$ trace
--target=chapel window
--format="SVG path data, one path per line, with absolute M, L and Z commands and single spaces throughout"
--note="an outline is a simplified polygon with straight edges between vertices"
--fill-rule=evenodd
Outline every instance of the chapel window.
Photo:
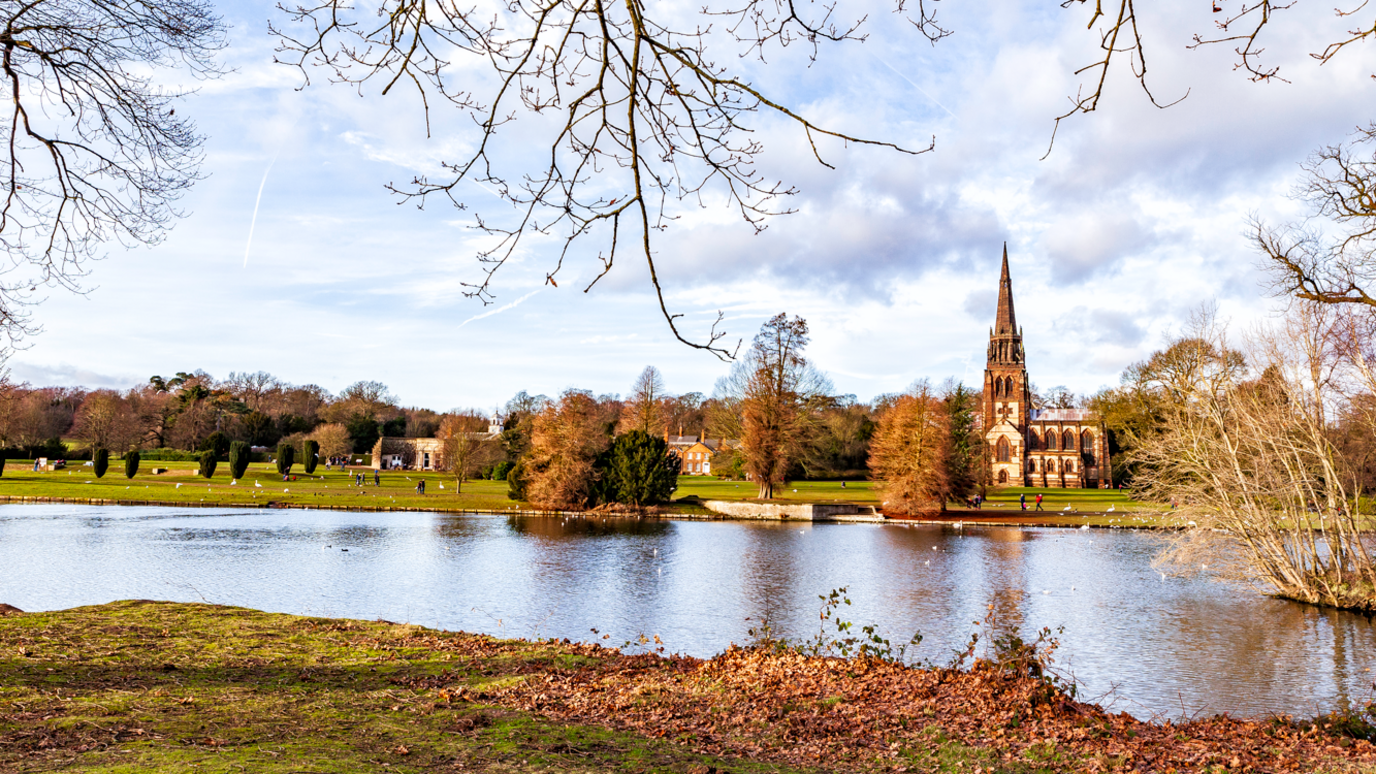
M 1056 440 L 1056 434 L 1054 430 L 1048 430 L 1045 436 L 1045 448 L 1048 450 L 1055 451 L 1057 447 Z
M 1094 435 L 1088 430 L 1086 430 L 1081 433 L 1081 450 L 1088 452 L 1094 450 Z
M 1008 474 L 1006 470 L 1000 470 L 998 475 L 998 479 L 999 483 L 1008 483 Z
M 1066 451 L 1073 451 L 1075 448 L 1075 433 L 1071 430 L 1066 430 L 1063 435 L 1062 442 L 1062 448 Z
M 997 443 L 996 447 L 997 453 L 997 460 L 1000 462 L 1006 462 L 1010 461 L 1011 449 L 1007 439 L 1005 438 L 1000 438 Z

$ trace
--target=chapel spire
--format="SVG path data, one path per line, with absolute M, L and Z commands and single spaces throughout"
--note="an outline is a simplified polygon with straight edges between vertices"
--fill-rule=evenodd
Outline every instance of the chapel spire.
M 1004 247 L 995 324 L 990 333 L 988 360 L 989 365 L 1021 366 L 1024 361 L 1024 355 L 1021 332 L 1017 326 L 1012 294 L 1006 243 Z
M 1013 301 L 1008 261 L 1006 241 L 1003 248 L 1003 254 L 999 290 L 998 303 L 994 335 L 998 336 L 1017 335 L 1019 331 L 1017 327 Z

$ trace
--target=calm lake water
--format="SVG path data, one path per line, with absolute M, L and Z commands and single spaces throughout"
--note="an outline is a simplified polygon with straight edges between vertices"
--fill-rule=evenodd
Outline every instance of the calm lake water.
M 1367 618 L 1294 604 L 1207 579 L 1162 578 L 1149 564 L 1159 545 L 1150 533 L 1129 531 L 665 521 L 270 510 L 0 505 L 0 601 L 33 611 L 140 598 L 212 602 L 290 613 L 397 621 L 510 636 L 597 639 L 616 645 L 642 634 L 660 636 L 670 650 L 706 657 L 750 638 L 746 631 L 767 617 L 777 633 L 800 638 L 817 633 L 819 596 L 844 585 L 854 603 L 840 614 L 857 625 L 874 623 L 895 643 L 922 632 L 918 657 L 944 662 L 965 642 L 991 603 L 1001 621 L 1030 635 L 1043 626 L 1064 627 L 1058 659 L 1081 686 L 1081 696 L 1145 718 L 1226 712 L 1246 717 L 1278 713 L 1307 715 L 1376 699 L 1376 629 Z

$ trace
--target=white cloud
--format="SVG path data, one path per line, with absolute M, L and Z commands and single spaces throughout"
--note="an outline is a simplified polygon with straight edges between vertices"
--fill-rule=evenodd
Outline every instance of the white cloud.
M 1031 3 L 942 8 L 956 35 L 931 48 L 878 0 L 859 0 L 839 10 L 870 17 L 867 42 L 826 47 L 812 68 L 800 46 L 737 62 L 751 82 L 826 126 L 922 148 L 936 134 L 936 152 L 915 156 L 823 139 L 819 147 L 835 171 L 816 163 L 806 136 L 786 118 L 751 116 L 760 176 L 799 188 L 784 204 L 798 209 L 757 236 L 715 189 L 699 202 L 670 202 L 677 220 L 655 240 L 655 258 L 669 307 L 686 335 L 701 341 L 722 309 L 730 342 L 748 342 L 764 319 L 782 310 L 808 318 L 814 335 L 810 356 L 846 392 L 869 396 L 903 389 L 919 376 L 979 381 L 1002 244 L 1006 241 L 1034 380 L 1083 392 L 1116 382 L 1121 367 L 1148 354 L 1191 310 L 1216 297 L 1239 324 L 1266 313 L 1254 257 L 1241 231 L 1249 211 L 1287 220 L 1300 212 L 1284 197 L 1306 153 L 1367 121 L 1376 56 L 1360 49 L 1319 69 L 1305 59 L 1341 23 L 1322 10 L 1286 10 L 1285 35 L 1267 48 L 1292 84 L 1253 84 L 1231 69 L 1231 49 L 1186 50 L 1189 34 L 1213 24 L 1206 3 L 1172 0 L 1145 9 L 1153 87 L 1162 99 L 1191 95 L 1168 111 L 1154 108 L 1131 79 L 1115 75 L 1099 112 L 1063 122 L 1053 154 L 1042 161 L 1056 116 L 1079 85 L 1072 71 L 1094 59 L 1096 39 L 1084 30 L 1086 8 Z M 552 395 L 569 386 L 623 393 L 647 362 L 660 366 L 674 390 L 708 392 L 727 366 L 675 342 L 649 289 L 646 262 L 632 250 L 586 295 L 604 241 L 574 245 L 553 288 L 534 294 L 560 259 L 557 234 L 529 239 L 494 279 L 495 309 L 462 297 L 463 283 L 482 280 L 475 254 L 492 241 L 472 228 L 474 213 L 505 223 L 517 214 L 476 183 L 456 193 L 466 209 L 435 199 L 420 209 L 384 190 L 471 153 L 476 136 L 470 117 L 436 102 L 428 125 L 413 94 L 378 95 L 319 83 L 299 92 L 300 73 L 269 63 L 273 46 L 254 10 L 240 8 L 228 61 L 239 69 L 187 100 L 186 109 L 208 136 L 206 178 L 184 201 L 190 214 L 158 249 L 121 251 L 92 266 L 95 291 L 85 298 L 56 294 L 37 311 L 47 331 L 11 361 L 16 373 L 36 382 L 124 385 L 114 374 L 267 369 L 288 380 L 338 389 L 359 378 L 379 378 L 409 402 L 436 407 L 497 404 L 520 388 Z M 514 170 L 536 163 L 541 122 L 521 118 L 494 152 L 494 161 Z M 258 187 L 271 159 L 248 267 L 241 266 Z M 590 183 L 598 193 L 624 190 L 620 169 Z M 482 70 L 464 63 L 462 76 L 481 88 Z M 680 1 L 672 12 L 689 15 L 697 7 Z

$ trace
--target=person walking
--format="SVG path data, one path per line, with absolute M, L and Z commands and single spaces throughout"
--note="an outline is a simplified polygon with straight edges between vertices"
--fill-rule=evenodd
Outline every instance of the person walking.
M 1026 505 L 1026 497 L 1025 493 L 1021 493 L 1019 501 L 1020 503 L 1020 509 L 1023 511 L 1027 510 Z
M 374 472 L 374 482 L 375 486 L 380 486 L 380 471 L 376 470 Z
M 1042 503 L 1043 499 L 1043 494 L 1037 493 L 1035 500 L 1035 511 L 1043 511 Z

